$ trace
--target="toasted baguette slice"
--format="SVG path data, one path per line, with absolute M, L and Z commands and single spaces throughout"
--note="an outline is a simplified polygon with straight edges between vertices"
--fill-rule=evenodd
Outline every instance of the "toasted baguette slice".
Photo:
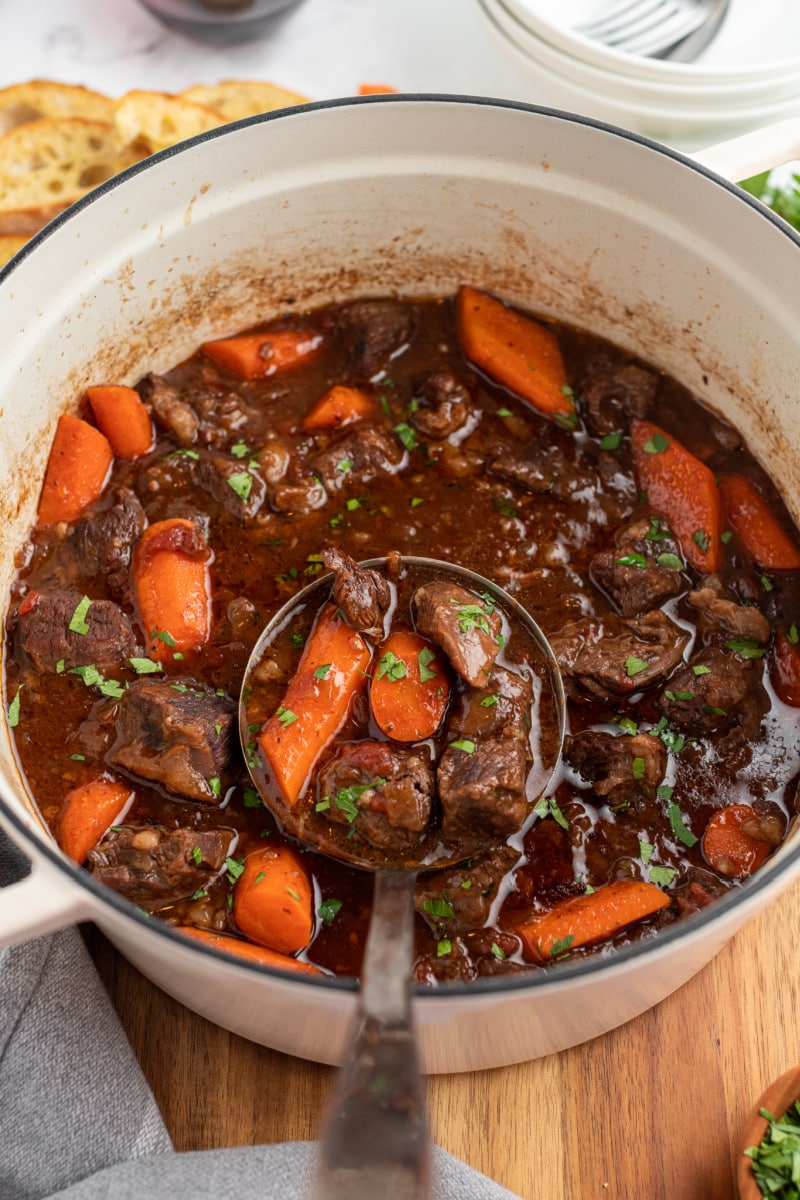
M 125 93 L 114 105 L 113 122 L 118 151 L 132 153 L 142 158 L 225 123 L 225 118 L 220 112 L 175 95 L 140 90 Z
M 28 82 L 16 84 L 0 89 L 0 136 L 21 125 L 43 118 L 78 117 L 89 120 L 111 122 L 113 101 L 107 96 L 79 85 L 66 84 L 45 80 L 33 80 Z
M 24 235 L 0 235 L 0 267 L 4 266 L 25 243 L 29 239 Z
M 34 232 L 60 211 L 102 182 L 116 174 L 136 159 L 129 153 L 121 153 L 117 150 L 112 126 L 105 123 L 76 118 L 43 118 L 20 126 L 0 138 L 0 234 L 21 234 Z
M 179 93 L 180 97 L 212 108 L 222 113 L 226 122 L 235 121 L 265 112 L 308 102 L 308 98 L 268 82 L 252 81 L 224 80 L 215 85 L 195 85 Z

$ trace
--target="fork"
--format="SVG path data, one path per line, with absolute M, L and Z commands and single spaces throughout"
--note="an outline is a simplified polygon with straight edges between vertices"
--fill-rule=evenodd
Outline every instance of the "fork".
M 617 0 L 601 18 L 575 27 L 577 32 L 619 50 L 642 56 L 688 61 L 696 57 L 714 37 L 729 6 L 729 0 Z

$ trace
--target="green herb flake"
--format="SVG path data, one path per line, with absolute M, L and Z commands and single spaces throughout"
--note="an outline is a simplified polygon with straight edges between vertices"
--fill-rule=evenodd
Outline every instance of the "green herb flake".
M 668 810 L 668 814 L 671 827 L 678 840 L 688 847 L 694 846 L 698 839 L 687 827 L 679 807 L 676 803 L 670 802 Z
M 229 475 L 227 479 L 227 484 L 242 501 L 246 502 L 250 495 L 253 484 L 253 477 L 248 470 Z
M 17 728 L 20 718 L 20 710 L 21 694 L 22 688 L 26 685 L 20 684 L 7 710 L 7 717 L 10 728 Z
M 352 465 L 352 461 L 349 459 L 342 459 L 337 464 L 337 471 L 342 474 L 350 472 Z
M 321 680 L 325 680 L 327 677 L 333 663 L 325 663 L 316 668 L 313 673 L 314 678 Z
M 640 757 L 636 757 L 632 760 L 631 767 L 632 776 L 636 780 L 642 780 L 645 776 L 646 766 L 645 759 Z
M 630 718 L 625 717 L 619 720 L 618 725 L 619 729 L 624 733 L 633 736 L 638 732 L 638 724 Z
M 625 661 L 625 670 L 628 677 L 634 677 L 649 669 L 649 663 L 631 654 Z
M 422 901 L 421 907 L 425 912 L 434 917 L 440 919 L 452 919 L 456 915 L 448 899 L 442 898 Z
M 726 530 L 721 533 L 720 537 L 720 541 L 724 544 L 728 544 L 732 539 L 734 533 L 730 530 Z
M 300 896 L 297 891 L 287 885 L 285 889 L 292 899 L 299 903 L 300 901 Z
M 663 453 L 669 448 L 670 444 L 669 439 L 657 431 L 644 445 L 643 449 L 646 453 L 655 455 Z
M 57 661 L 55 669 L 55 673 L 58 675 L 64 673 L 65 667 L 65 660 L 62 658 Z
M 777 1118 L 766 1109 L 760 1109 L 760 1114 L 767 1122 L 766 1132 L 758 1145 L 747 1148 L 743 1153 L 752 1160 L 752 1170 L 760 1194 L 773 1200 L 795 1200 L 800 1194 L 800 1101 L 796 1100 L 781 1117 Z
M 417 658 L 420 682 L 427 682 L 437 677 L 438 672 L 430 666 L 435 660 L 435 653 L 430 647 L 424 647 L 417 653 Z
M 209 894 L 203 889 L 199 889 L 192 894 L 191 898 L 193 901 L 207 899 Z
M 507 955 L 499 945 L 494 941 L 491 946 L 491 952 L 495 958 L 501 961 L 506 959 Z
M 566 830 L 570 828 L 568 820 L 563 813 L 554 797 L 548 796 L 543 796 L 537 803 L 534 808 L 534 813 L 542 819 L 551 814 L 554 819 L 560 826 Z
M 654 845 L 650 843 L 641 837 L 639 837 L 639 841 L 640 857 L 643 864 L 648 865 L 655 849 Z
M 168 630 L 163 630 L 159 632 L 153 631 L 152 637 L 156 638 L 164 644 L 171 648 L 175 647 L 177 643 Z
M 692 535 L 692 540 L 701 550 L 705 554 L 707 551 L 710 544 L 710 536 L 703 530 L 698 528 Z
M 353 497 L 345 500 L 345 506 L 348 512 L 354 511 L 362 507 L 362 502 L 358 497 Z
M 501 407 L 497 412 L 496 416 L 503 418 L 511 417 L 513 415 L 512 411 L 506 407 Z
M 460 885 L 461 890 L 470 890 L 472 887 L 472 879 L 465 879 Z
M 353 822 L 358 815 L 359 810 L 356 801 L 364 792 L 381 787 L 386 781 L 382 778 L 378 778 L 369 783 L 361 785 L 354 785 L 350 787 L 341 789 L 332 799 L 333 805 L 344 814 L 349 823 Z M 323 811 L 318 804 L 316 807 L 317 811 Z
M 344 514 L 340 512 L 331 517 L 328 523 L 330 527 L 335 529 L 343 522 L 344 518 Z
M 243 804 L 245 808 L 257 808 L 261 806 L 261 798 L 257 791 L 251 787 L 245 787 L 243 790 Z
M 730 640 L 724 643 L 725 647 L 732 650 L 741 657 L 745 659 L 755 659 L 763 657 L 766 652 L 764 648 L 759 645 L 755 638 L 751 637 L 744 637 Z
M 379 660 L 378 669 L 376 678 L 381 679 L 385 676 L 389 682 L 395 682 L 407 676 L 407 669 L 406 664 L 391 651 L 386 651 Z
M 694 698 L 694 692 L 688 691 L 676 691 L 669 689 L 665 689 L 664 695 L 672 702 L 689 701 Z
M 292 633 L 291 638 L 292 642 L 295 647 L 301 647 L 305 644 L 305 639 L 303 635 L 299 633 Z
M 284 728 L 293 723 L 298 719 L 296 714 L 291 710 L 281 706 L 276 710 L 276 714 L 279 724 Z
M 85 594 L 76 606 L 68 625 L 69 631 L 77 634 L 84 635 L 88 633 L 89 627 L 85 620 L 93 601 Z
M 192 850 L 191 854 L 194 862 L 198 866 L 202 863 L 203 859 L 202 851 L 199 845 L 195 845 Z
M 569 412 L 555 412 L 554 419 L 560 426 L 568 431 L 572 431 L 576 428 L 577 422 L 577 412 L 573 409 Z M 569 399 L 573 396 L 570 388 L 569 393 Z M 566 395 L 565 387 L 561 390 Z
M 620 446 L 622 441 L 623 435 L 622 431 L 616 431 L 603 436 L 599 442 L 601 450 L 612 451 L 617 450 Z
M 658 541 L 671 539 L 673 535 L 663 518 L 656 516 L 650 516 L 650 526 L 645 536 L 647 540 L 654 541 Z
M 163 671 L 163 667 L 149 657 L 131 657 L 128 661 L 138 675 L 157 673 Z
M 760 580 L 761 586 L 764 592 L 768 593 L 772 591 L 774 586 L 771 581 L 766 575 L 761 575 Z
M 437 957 L 443 957 L 449 955 L 452 950 L 452 943 L 450 939 L 445 938 L 438 940 L 437 947 Z
M 472 740 L 468 738 L 459 738 L 450 743 L 450 748 L 455 748 L 472 755 L 476 749 L 476 743 Z
M 415 431 L 405 422 L 401 422 L 394 426 L 394 430 L 406 450 L 410 451 L 414 450 L 417 444 L 417 439 Z
M 498 702 L 498 696 L 492 693 L 483 698 L 480 703 L 483 708 L 491 708 L 497 706 Z
M 242 459 L 248 456 L 251 452 L 250 448 L 244 441 L 239 440 L 231 447 L 230 451 L 233 456 L 239 459 Z
M 682 570 L 685 564 L 680 557 L 675 554 L 669 552 L 665 552 L 658 555 L 656 559 L 657 565 L 663 568 L 670 568 L 678 570 Z
M 697 664 L 692 666 L 693 674 L 697 677 L 705 676 L 712 673 L 711 668 L 703 664 Z
M 420 497 L 412 497 L 410 501 L 410 505 L 412 509 L 415 508 L 424 503 L 424 498 Z
M 266 876 L 266 872 L 260 871 L 256 876 L 252 886 L 258 885 Z
M 669 886 L 674 879 L 677 873 L 676 868 L 656 865 L 651 867 L 649 871 L 649 878 L 650 882 L 663 887 Z
M 549 957 L 553 958 L 558 958 L 563 957 L 568 954 L 570 948 L 575 939 L 575 934 L 569 934 L 560 939 L 556 939 L 552 944 Z
M 221 792 L 221 782 L 220 777 L 214 776 L 208 779 L 208 785 L 213 795 L 219 799 Z
M 634 566 L 640 569 L 645 569 L 647 565 L 646 557 L 638 553 L 633 553 L 622 556 L 616 560 L 619 565 Z
M 318 908 L 318 914 L 324 925 L 330 925 L 334 920 L 343 907 L 343 901 L 333 898 L 329 898 L 322 901 Z
M 451 598 L 450 603 L 456 606 L 456 614 L 461 632 L 465 633 L 475 629 L 488 634 L 490 630 L 486 612 L 483 606 L 477 603 L 459 605 L 457 600 Z
M 108 680 L 102 679 L 97 686 L 101 694 L 114 699 L 119 699 L 124 695 L 125 687 L 119 681 L 113 680 Z
M 501 496 L 495 496 L 493 502 L 496 509 L 505 517 L 511 519 L 516 519 L 517 515 L 517 509 L 509 500 Z
M 244 858 L 240 859 L 236 859 L 228 856 L 225 861 L 228 882 L 232 885 L 238 880 L 244 870 Z
M 796 624 L 794 622 L 790 627 L 786 635 L 789 642 L 794 645 L 797 645 L 800 640 L 800 633 Z
M 331 806 L 331 801 L 329 796 L 326 796 L 315 804 L 315 812 L 321 812 L 328 811 Z
M 74 753 L 70 755 L 70 761 L 77 761 L 81 762 L 86 761 L 86 755 L 78 753 Z

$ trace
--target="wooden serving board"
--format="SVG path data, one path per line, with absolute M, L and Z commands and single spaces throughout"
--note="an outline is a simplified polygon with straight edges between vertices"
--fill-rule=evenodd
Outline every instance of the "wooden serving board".
M 576 1048 L 532 1062 L 475 1074 L 430 1077 L 428 1087 L 431 1133 L 437 1143 L 527 1200 L 733 1200 L 738 1140 L 751 1105 L 769 1082 L 800 1060 L 800 880 L 737 935 L 702 972 L 661 1004 L 619 1029 Z M 210 1024 L 164 995 L 127 963 L 94 928 L 88 928 L 86 940 L 179 1150 L 316 1138 L 333 1071 L 256 1046 Z

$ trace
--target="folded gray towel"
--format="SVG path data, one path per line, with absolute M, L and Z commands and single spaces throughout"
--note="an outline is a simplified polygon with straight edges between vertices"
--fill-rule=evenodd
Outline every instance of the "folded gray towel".
M 0 1200 L 213 1200 L 307 1200 L 317 1144 L 294 1143 L 176 1154 L 153 1098 L 77 930 L 69 930 L 0 953 Z M 517 1200 L 513 1194 L 435 1146 L 432 1163 L 434 1200 Z M 0 887 L 23 876 L 28 864 L 0 830 Z

